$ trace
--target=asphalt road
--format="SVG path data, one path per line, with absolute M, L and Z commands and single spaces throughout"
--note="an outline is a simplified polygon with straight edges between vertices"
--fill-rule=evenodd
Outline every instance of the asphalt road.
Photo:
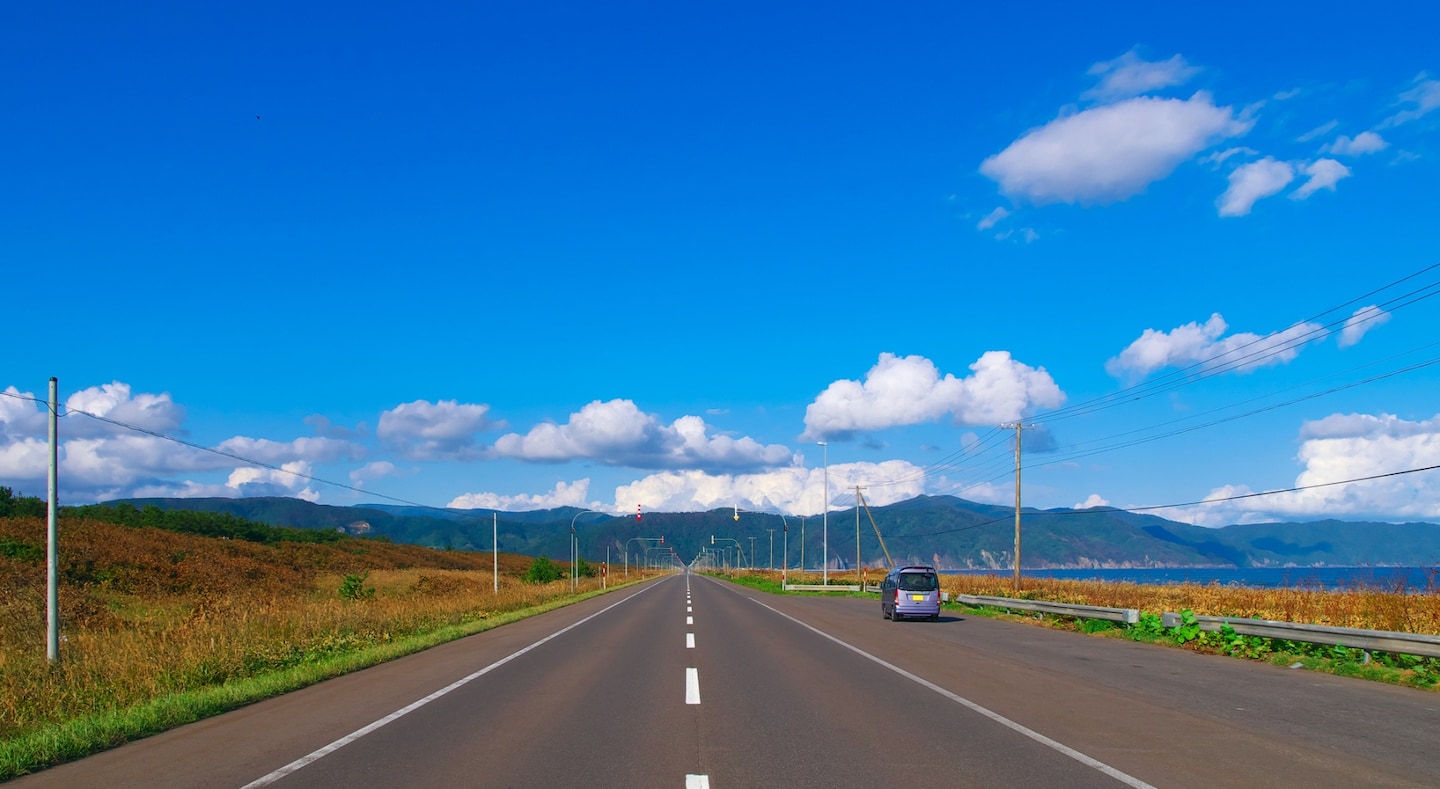
M 483 787 L 590 786 L 645 787 L 860 786 L 993 787 L 1440 786 L 1440 695 L 976 617 L 895 623 L 882 619 L 875 600 L 779 597 L 683 574 L 587 601 L 17 780 L 16 787 Z

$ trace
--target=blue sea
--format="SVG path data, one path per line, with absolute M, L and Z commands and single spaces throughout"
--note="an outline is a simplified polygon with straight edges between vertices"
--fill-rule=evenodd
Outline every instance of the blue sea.
M 1337 567 L 1225 568 L 1185 567 L 1180 568 L 1106 569 L 1022 569 L 1023 578 L 1048 578 L 1162 585 L 1182 583 L 1212 584 L 1265 588 L 1340 589 L 1373 588 L 1389 591 L 1418 592 L 1440 592 L 1440 567 Z M 1013 570 L 942 570 L 944 574 L 993 575 L 1011 578 Z

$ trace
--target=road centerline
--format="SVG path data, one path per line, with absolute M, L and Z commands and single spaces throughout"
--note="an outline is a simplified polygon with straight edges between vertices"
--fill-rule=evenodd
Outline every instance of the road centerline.
M 691 667 L 686 669 L 685 693 L 686 705 L 699 705 L 701 702 L 698 675 L 698 668 Z

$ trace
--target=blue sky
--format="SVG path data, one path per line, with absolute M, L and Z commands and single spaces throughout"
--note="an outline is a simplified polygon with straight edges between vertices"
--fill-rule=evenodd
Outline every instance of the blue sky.
M 0 11 L 0 66 L 5 74 L 0 201 L 6 343 L 0 383 L 0 483 L 43 494 L 46 383 L 61 381 L 61 503 L 156 495 L 294 495 L 333 504 L 402 500 L 433 506 L 693 510 L 722 506 L 813 515 L 822 507 L 827 463 L 832 506 L 850 506 L 857 483 L 876 504 L 928 493 L 1013 502 L 1013 420 L 1026 423 L 1024 502 L 1033 507 L 1178 505 L 1440 465 L 1440 299 L 1440 76 L 1437 12 L 1420 4 L 1213 4 L 1202 12 L 1138 3 L 1102 15 L 1066 4 L 1008 9 L 925 2 L 894 9 L 859 3 L 677 7 L 673 4 L 308 4 L 31 4 Z M 1440 519 L 1440 472 L 1155 511 L 1206 525 L 1280 518 Z

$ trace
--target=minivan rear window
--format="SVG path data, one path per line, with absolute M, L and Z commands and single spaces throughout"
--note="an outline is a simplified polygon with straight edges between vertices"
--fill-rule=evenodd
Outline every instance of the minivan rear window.
M 934 591 L 938 589 L 938 580 L 936 574 L 932 573 L 915 572 L 900 574 L 898 581 L 900 589 L 908 591 Z

